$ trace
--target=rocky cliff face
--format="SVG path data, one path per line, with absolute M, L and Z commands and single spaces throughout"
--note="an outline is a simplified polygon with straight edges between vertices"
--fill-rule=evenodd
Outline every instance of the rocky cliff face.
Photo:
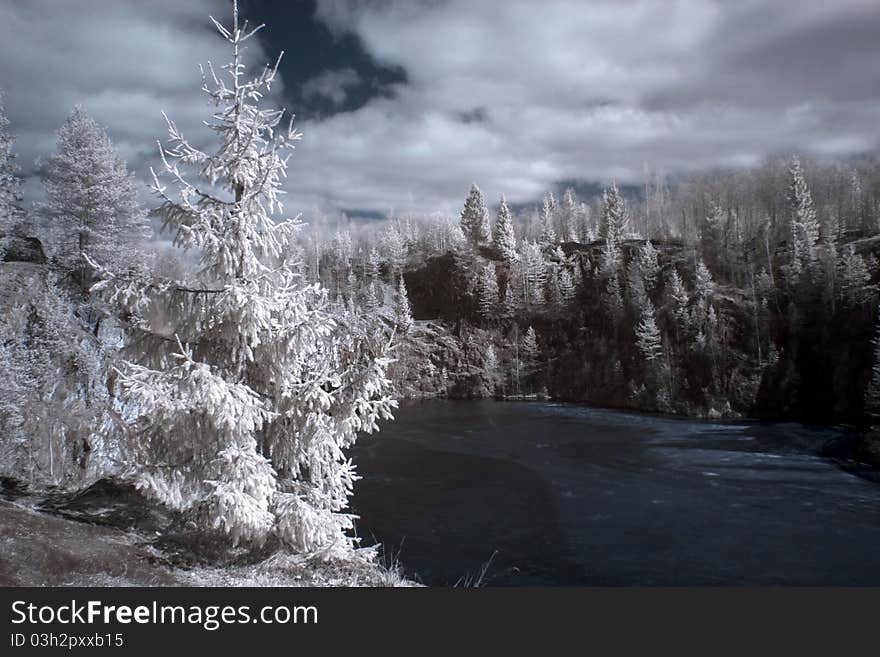
M 717 344 L 698 349 L 696 333 L 685 335 L 675 323 L 667 283 L 674 269 L 694 294 L 695 250 L 679 241 L 655 242 L 660 270 L 658 286 L 651 294 L 665 350 L 662 379 L 651 381 L 633 334 L 640 317 L 628 301 L 623 320 L 616 327 L 608 321 L 604 307 L 605 282 L 597 272 L 605 244 L 564 243 L 561 249 L 579 271 L 580 282 L 575 300 L 566 306 L 520 307 L 505 318 L 480 316 L 474 285 L 475 271 L 490 261 L 500 264 L 489 248 L 475 255 L 449 253 L 427 259 L 422 266 L 404 273 L 414 317 L 422 321 L 408 341 L 418 343 L 411 353 L 431 362 L 421 376 L 409 368 L 409 389 L 462 398 L 548 394 L 555 399 L 700 417 L 744 416 L 858 424 L 863 418 L 863 393 L 870 374 L 874 313 L 870 303 L 851 307 L 823 302 L 819 293 L 801 298 L 781 286 L 769 307 L 756 307 L 751 267 L 746 254 L 732 254 L 717 275 L 710 303 L 717 317 Z M 538 334 L 539 352 L 534 363 L 524 365 L 517 347 L 528 325 Z M 852 247 L 866 258 L 880 253 L 880 239 L 873 237 L 838 245 L 840 249 Z M 623 244 L 624 260 L 630 263 L 645 242 L 633 239 Z M 497 358 L 495 375 L 486 371 L 489 345 Z M 784 263 L 784 244 L 773 258 Z M 432 331 L 418 330 L 429 319 Z
M 36 237 L 13 233 L 11 234 L 0 234 L 0 261 L 5 263 L 18 262 L 36 264 L 45 264 L 47 260 L 41 241 Z

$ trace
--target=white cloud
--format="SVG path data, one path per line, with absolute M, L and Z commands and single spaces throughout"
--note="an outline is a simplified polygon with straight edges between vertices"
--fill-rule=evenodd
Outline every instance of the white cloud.
M 337 206 L 385 210 L 405 206 L 409 197 L 424 210 L 456 211 L 473 179 L 494 199 L 503 192 L 514 202 L 530 200 L 558 181 L 570 179 L 638 181 L 647 166 L 674 173 L 759 160 L 765 153 L 796 148 L 834 155 L 876 148 L 880 139 L 880 50 L 875 45 L 880 26 L 880 5 L 860 0 L 834 3 L 799 1 L 723 3 L 710 0 L 553 1 L 537 4 L 528 0 L 411 2 L 321 1 L 318 14 L 338 32 L 353 31 L 377 61 L 405 68 L 409 82 L 392 98 L 376 98 L 360 110 L 315 121 L 303 117 L 304 142 L 294 168 L 292 194 L 314 200 L 323 189 Z
M 231 18 L 230 4 L 213 0 L 156 0 L 146 3 L 135 0 L 79 0 L 72 2 L 29 0 L 0 3 L 0 81 L 12 130 L 17 133 L 16 152 L 26 173 L 36 158 L 48 156 L 55 148 L 55 133 L 75 105 L 80 104 L 101 124 L 107 126 L 114 142 L 128 160 L 130 168 L 146 181 L 150 162 L 155 161 L 157 140 L 164 140 L 167 133 L 162 110 L 197 141 L 208 136 L 201 122 L 209 116 L 210 109 L 200 91 L 201 81 L 198 63 L 225 63 L 230 58 L 228 44 L 219 37 L 208 19 L 209 14 L 228 23 Z M 248 62 L 262 64 L 265 58 L 260 42 L 253 39 L 245 58 Z M 39 192 L 39 186 L 32 180 L 26 189 L 32 197 Z
M 356 71 L 350 68 L 345 68 L 334 70 L 327 70 L 303 83 L 301 90 L 305 98 L 323 97 L 337 106 L 342 105 L 348 97 L 347 89 L 360 83 L 361 81 Z
M 724 2 L 717 0 L 480 0 L 319 0 L 318 16 L 338 33 L 353 32 L 376 61 L 405 69 L 407 81 L 356 110 L 324 117 L 297 116 L 304 137 L 291 161 L 287 205 L 290 212 L 322 205 L 327 209 L 458 211 L 471 181 L 478 182 L 493 202 L 503 191 L 511 202 L 531 201 L 560 180 L 637 182 L 647 166 L 672 174 L 721 165 L 757 162 L 765 153 L 796 148 L 834 156 L 876 148 L 880 142 L 880 5 L 874 0 L 795 0 Z M 198 62 L 227 60 L 227 46 L 212 30 L 206 15 L 228 18 L 229 6 L 219 0 L 181 2 L 12 0 L 0 5 L 0 76 L 24 164 L 53 149 L 53 134 L 75 103 L 81 103 L 103 124 L 143 178 L 158 138 L 164 138 L 163 109 L 186 130 L 204 136 L 200 123 L 210 114 L 199 91 Z M 343 106 L 359 79 L 353 68 L 341 67 L 305 80 L 284 80 L 288 86 L 303 85 L 302 92 Z M 269 58 L 256 41 L 248 56 L 256 64 Z M 292 41 L 286 57 L 317 58 L 320 53 L 300 52 Z M 284 33 L 285 25 L 266 16 L 273 37 Z

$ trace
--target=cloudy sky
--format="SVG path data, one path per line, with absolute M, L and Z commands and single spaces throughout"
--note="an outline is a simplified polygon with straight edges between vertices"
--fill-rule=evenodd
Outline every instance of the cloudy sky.
M 242 1 L 245 15 L 268 25 L 247 55 L 256 64 L 286 50 L 274 102 L 294 110 L 304 137 L 291 161 L 288 208 L 377 216 L 392 211 L 457 212 L 472 180 L 493 200 L 502 192 L 514 202 L 531 202 L 549 188 L 572 181 L 638 183 L 648 169 L 674 175 L 716 167 L 752 165 L 767 154 L 795 150 L 832 158 L 879 149 L 880 135 L 880 1 L 742 0 L 399 0 Z M 163 110 L 200 140 L 200 123 L 209 112 L 199 91 L 198 62 L 226 62 L 228 45 L 216 36 L 207 18 L 229 19 L 231 7 L 223 0 L 0 0 L 0 79 L 24 171 L 32 175 L 34 159 L 52 152 L 55 132 L 73 106 L 80 103 L 102 123 L 143 180 L 164 132 Z M 39 184 L 29 181 L 28 195 L 38 195 Z

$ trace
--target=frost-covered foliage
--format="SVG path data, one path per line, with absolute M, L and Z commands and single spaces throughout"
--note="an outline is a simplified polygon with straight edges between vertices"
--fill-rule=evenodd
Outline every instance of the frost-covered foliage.
M 242 60 L 242 48 L 258 29 L 239 24 L 236 5 L 232 28 L 213 23 L 232 48 L 232 61 L 218 70 L 209 65 L 202 89 L 217 108 L 209 123 L 219 142 L 211 153 L 194 147 L 169 119 L 170 146 L 161 149 L 164 177 L 154 174 L 154 189 L 163 201 L 158 211 L 180 247 L 196 251 L 201 259 L 200 278 L 187 284 L 116 276 L 101 267 L 102 281 L 94 287 L 119 306 L 131 329 L 133 343 L 142 347 L 137 361 L 120 366 L 118 384 L 127 415 L 126 457 L 139 486 L 174 507 L 190 512 L 202 529 L 222 532 L 235 541 L 262 542 L 272 533 L 299 552 L 332 554 L 348 551 L 357 539 L 350 537 L 354 517 L 345 511 L 357 475 L 345 451 L 361 433 L 375 433 L 380 419 L 389 419 L 396 403 L 390 396 L 388 337 L 363 315 L 328 306 L 327 291 L 319 284 L 305 284 L 298 264 L 284 257 L 300 221 L 275 219 L 283 211 L 280 196 L 290 150 L 301 135 L 281 110 L 263 108 L 260 103 L 275 79 L 278 62 L 249 78 Z M 163 177 L 177 187 L 176 195 L 166 188 Z
M 604 191 L 602 214 L 599 229 L 599 236 L 610 243 L 618 244 L 629 232 L 629 218 L 624 201 L 615 183 L 612 182 L 611 186 Z
M 555 227 L 556 202 L 552 192 L 546 195 L 543 201 L 541 212 L 541 231 L 540 242 L 542 246 L 554 246 L 557 242 L 557 235 Z
M 503 195 L 502 194 L 494 228 L 493 239 L 492 245 L 504 263 L 511 267 L 518 259 L 518 255 L 516 247 L 516 239 L 511 214 Z
M 640 315 L 640 320 L 635 330 L 637 345 L 644 359 L 650 363 L 662 357 L 662 341 L 660 332 L 657 326 L 654 307 L 649 299 L 645 299 L 643 302 Z
M 477 296 L 479 311 L 482 316 L 487 319 L 491 318 L 498 305 L 499 299 L 496 270 L 493 262 L 481 268 L 477 281 Z
M 0 264 L 0 366 L 4 374 L 0 379 L 0 472 L 38 484 L 79 484 L 98 463 L 91 462 L 90 455 L 99 448 L 98 429 L 106 418 L 107 394 L 103 381 L 105 350 L 74 314 L 74 306 L 58 285 L 53 275 L 41 267 L 24 263 Z
M 81 254 L 86 254 L 114 270 L 123 269 L 140 260 L 138 250 L 151 233 L 147 219 L 137 200 L 137 183 L 111 142 L 107 134 L 81 107 L 76 107 L 58 132 L 57 152 L 47 160 L 41 171 L 47 200 L 38 207 L 49 225 L 56 260 L 65 270 L 80 273 L 80 283 L 84 291 L 87 283 Z
M 19 168 L 15 161 L 15 155 L 12 149 L 15 139 L 9 128 L 9 122 L 5 114 L 2 94 L 0 94 L 0 233 L 8 232 L 21 217 L 21 181 L 19 175 Z
M 820 227 L 810 190 L 806 182 L 799 158 L 794 157 L 789 172 L 790 179 L 789 196 L 789 202 L 791 207 L 790 222 L 790 245 L 790 270 L 795 276 L 809 269 L 816 257 L 816 247 L 819 240 Z
M 461 229 L 470 244 L 477 246 L 488 243 L 490 239 L 490 229 L 489 214 L 481 191 L 477 185 L 473 184 L 460 216 L 460 223 Z
M 401 277 L 399 281 L 397 293 L 397 304 L 395 310 L 395 322 L 397 330 L 406 335 L 412 329 L 413 323 L 413 319 L 409 300 L 404 279 Z

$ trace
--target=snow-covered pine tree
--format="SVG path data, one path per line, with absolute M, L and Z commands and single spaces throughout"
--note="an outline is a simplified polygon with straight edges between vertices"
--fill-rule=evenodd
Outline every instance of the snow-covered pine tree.
M 522 269 L 523 299 L 526 304 L 540 307 L 544 302 L 544 287 L 546 280 L 546 270 L 542 251 L 539 245 L 530 241 L 522 243 Z
M 358 315 L 328 313 L 327 291 L 318 284 L 306 285 L 281 255 L 300 224 L 297 219 L 276 222 L 289 150 L 300 137 L 291 120 L 282 127 L 284 111 L 259 106 L 275 78 L 278 62 L 248 79 L 241 50 L 258 29 L 240 25 L 235 2 L 231 29 L 211 19 L 232 48 L 232 61 L 218 71 L 210 65 L 202 88 L 217 108 L 209 124 L 219 142 L 211 153 L 192 146 L 169 119 L 170 148 L 160 148 L 165 173 L 179 190 L 173 196 L 154 174 L 154 189 L 164 201 L 158 210 L 183 249 L 196 249 L 201 259 L 200 280 L 185 287 L 169 281 L 123 280 L 102 269 L 104 280 L 95 287 L 122 305 L 139 335 L 153 338 L 140 363 L 126 362 L 119 371 L 120 393 L 130 419 L 125 455 L 138 486 L 176 508 L 189 512 L 202 530 L 225 532 L 232 541 L 260 542 L 273 533 L 298 552 L 347 555 L 357 540 L 348 535 L 354 520 L 345 510 L 356 479 L 354 466 L 343 451 L 354 443 L 359 432 L 374 433 L 380 419 L 389 419 L 396 402 L 389 397 L 387 337 Z M 160 331 L 147 320 L 152 310 L 162 311 L 169 329 Z M 190 169 L 206 184 L 199 187 L 184 175 Z
M 9 121 L 5 114 L 2 94 L 0 94 L 0 233 L 8 233 L 20 220 L 23 215 L 21 208 L 22 197 L 21 190 L 21 180 L 19 176 L 19 169 L 15 161 L 16 157 L 12 149 L 15 139 L 9 129 Z
M 364 264 L 364 276 L 366 281 L 370 282 L 374 281 L 378 278 L 381 261 L 381 258 L 378 251 L 375 247 L 371 247 Z
M 653 291 L 657 281 L 660 269 L 658 255 L 657 251 L 650 240 L 647 240 L 638 253 L 637 259 L 641 275 L 647 292 Z
M 603 206 L 599 229 L 599 237 L 617 245 L 625 238 L 629 229 L 629 220 L 624 201 L 614 181 L 603 193 Z
M 561 206 L 561 211 L 565 241 L 575 242 L 580 241 L 579 209 L 575 194 L 573 189 L 569 188 L 564 193 Z
M 460 226 L 468 242 L 475 247 L 488 243 L 491 237 L 489 215 L 482 193 L 478 186 L 473 183 L 460 216 Z
M 511 214 L 503 194 L 501 197 L 494 229 L 492 246 L 508 267 L 512 266 L 517 261 L 518 257 L 516 246 L 516 242 Z
M 497 274 L 494 262 L 491 262 L 480 269 L 478 280 L 477 297 L 479 314 L 484 319 L 490 319 L 494 317 L 499 303 L 499 291 L 497 281 Z
M 403 235 L 394 224 L 390 222 L 383 236 L 383 247 L 391 277 L 392 284 L 395 277 L 400 276 L 406 264 L 408 256 L 408 249 Z
M 861 255 L 857 254 L 853 245 L 849 245 L 841 256 L 839 264 L 839 283 L 838 290 L 839 298 L 845 307 L 852 308 L 870 302 L 873 297 L 874 289 L 870 284 L 871 276 L 864 259 Z
M 790 270 L 795 276 L 808 269 L 815 259 L 816 253 L 816 246 L 819 240 L 820 228 L 811 193 L 805 179 L 804 173 L 799 159 L 794 156 L 789 172 L 790 238 Z
M 687 327 L 688 319 L 688 314 L 687 309 L 689 302 L 689 294 L 677 270 L 673 269 L 669 279 L 669 295 L 671 303 L 673 315 L 676 321 L 676 325 L 678 329 L 683 331 Z
M 702 259 L 699 259 L 696 266 L 695 273 L 695 296 L 698 302 L 705 305 L 711 297 L 714 291 L 714 281 L 711 273 Z
M 575 288 L 572 276 L 568 268 L 562 268 L 558 277 L 559 301 L 562 306 L 566 307 L 573 303 L 575 296 Z
M 541 230 L 540 243 L 543 248 L 554 246 L 558 243 L 556 230 L 554 225 L 556 217 L 556 201 L 551 191 L 544 198 L 541 211 Z
M 41 172 L 47 200 L 37 207 L 50 224 L 59 263 L 65 270 L 79 273 L 80 288 L 85 292 L 89 277 L 81 255 L 86 254 L 112 269 L 126 269 L 141 260 L 138 254 L 140 246 L 152 234 L 146 216 L 137 199 L 137 182 L 114 147 L 107 134 L 80 106 L 71 113 L 58 133 L 57 152 L 47 160 Z
M 662 339 L 658 328 L 656 322 L 654 307 L 650 300 L 645 299 L 641 309 L 641 313 L 640 320 L 635 330 L 638 348 L 645 360 L 651 363 L 661 358 L 663 353 Z
M 409 333 L 412 328 L 414 322 L 411 311 L 411 306 L 408 298 L 408 294 L 403 276 L 401 276 L 399 280 L 397 292 L 397 302 L 395 310 L 395 325 L 398 331 L 404 335 Z
M 522 356 L 523 363 L 528 367 L 534 364 L 539 354 L 539 348 L 535 329 L 530 325 L 524 335 L 522 341 L 520 348 L 520 352 Z

